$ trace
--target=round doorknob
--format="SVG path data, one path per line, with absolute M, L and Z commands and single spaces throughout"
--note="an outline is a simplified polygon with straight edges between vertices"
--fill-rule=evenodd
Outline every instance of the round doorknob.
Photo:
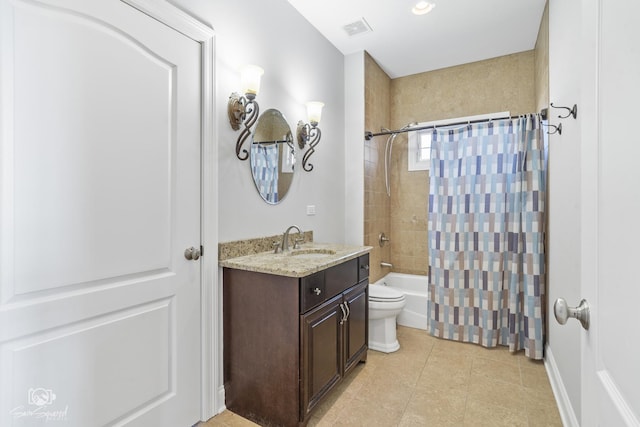
M 201 253 L 200 249 L 196 249 L 195 247 L 190 247 L 185 250 L 184 255 L 187 260 L 194 260 L 194 261 L 199 259 L 201 255 Z
M 563 326 L 569 318 L 575 318 L 580 321 L 583 328 L 587 330 L 589 329 L 589 305 L 586 300 L 583 299 L 578 307 L 570 307 L 564 298 L 558 298 L 554 304 L 554 314 L 557 321 Z

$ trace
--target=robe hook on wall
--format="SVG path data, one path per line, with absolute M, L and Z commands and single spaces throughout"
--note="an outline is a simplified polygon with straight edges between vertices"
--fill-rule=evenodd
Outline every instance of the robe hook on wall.
M 562 134 L 562 123 L 560 123 L 557 125 L 546 124 L 544 125 L 552 129 L 552 131 L 548 131 L 547 134 L 556 134 L 556 133 L 560 135 Z
M 577 104 L 573 104 L 573 108 L 565 107 L 560 107 L 554 106 L 551 102 L 550 106 L 554 108 L 561 109 L 565 109 L 569 111 L 566 115 L 560 115 L 557 117 L 563 119 L 565 118 L 569 118 L 567 117 L 573 116 L 574 119 L 577 119 Z

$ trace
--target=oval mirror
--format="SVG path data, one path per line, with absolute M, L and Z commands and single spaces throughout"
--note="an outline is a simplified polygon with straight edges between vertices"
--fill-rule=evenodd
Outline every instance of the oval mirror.
M 253 135 L 250 153 L 250 166 L 255 185 L 261 197 L 269 204 L 277 204 L 284 198 L 289 189 L 293 179 L 295 159 L 295 152 L 291 130 L 281 112 L 276 109 L 268 109 L 259 116 Z

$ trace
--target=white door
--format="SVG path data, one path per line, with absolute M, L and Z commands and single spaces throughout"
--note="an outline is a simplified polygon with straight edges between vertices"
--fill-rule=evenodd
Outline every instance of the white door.
M 591 328 L 582 335 L 583 358 L 582 421 L 583 426 L 640 426 L 640 305 L 640 275 L 638 271 L 640 260 L 640 144 L 637 127 L 640 110 L 640 27 L 637 22 L 640 11 L 640 3 L 635 1 L 597 0 L 583 0 L 582 5 L 585 45 L 583 92 L 580 108 L 582 115 L 582 253 L 582 295 L 591 303 Z
M 135 425 L 180 427 L 193 425 L 200 416 L 200 262 L 185 260 L 185 248 L 200 247 L 201 72 L 200 44 L 121 1 L 49 0 L 0 0 L 0 236 L 0 426 L 60 425 L 71 426 Z

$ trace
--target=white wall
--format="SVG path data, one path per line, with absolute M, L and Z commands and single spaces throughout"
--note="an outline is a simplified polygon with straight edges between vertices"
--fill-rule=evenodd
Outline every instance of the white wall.
M 345 244 L 364 245 L 364 145 L 365 111 L 365 87 L 364 52 L 359 52 L 346 56 L 345 61 L 345 106 L 347 113 L 345 128 L 345 177 L 346 181 L 345 206 Z
M 221 242 L 278 234 L 283 232 L 290 224 L 297 224 L 304 230 L 313 230 L 316 242 L 344 242 L 345 179 L 344 166 L 344 56 L 316 30 L 285 0 L 212 1 L 208 0 L 171 0 L 175 5 L 209 24 L 216 33 L 215 69 L 216 105 L 216 141 L 218 145 L 219 191 L 219 238 Z M 239 133 L 231 130 L 227 117 L 227 101 L 230 93 L 239 90 L 239 68 L 246 64 L 258 64 L 265 70 L 258 99 L 261 111 L 271 108 L 278 108 L 284 115 L 294 133 L 298 120 L 306 118 L 305 101 L 318 100 L 325 102 L 321 123 L 322 139 L 310 161 L 315 166 L 312 172 L 297 171 L 289 192 L 280 204 L 275 206 L 266 204 L 258 194 L 253 183 L 248 161 L 239 161 L 235 155 L 235 144 Z M 306 205 L 315 205 L 317 214 L 313 216 L 306 216 Z
M 548 274 L 549 314 L 548 349 L 555 366 L 560 395 L 560 409 L 566 425 L 580 424 L 581 400 L 581 368 L 580 323 L 572 320 L 563 326 L 559 325 L 553 316 L 553 301 L 562 296 L 573 307 L 581 300 L 580 289 L 580 202 L 581 184 L 580 143 L 581 139 L 580 118 L 581 50 L 581 16 L 580 1 L 549 1 L 549 80 L 550 102 L 560 106 L 571 106 L 578 103 L 578 121 L 572 118 L 561 120 L 563 128 L 562 135 L 551 134 L 549 144 L 549 181 Z M 557 124 L 561 121 L 556 117 L 563 111 L 549 108 L 551 124 Z

